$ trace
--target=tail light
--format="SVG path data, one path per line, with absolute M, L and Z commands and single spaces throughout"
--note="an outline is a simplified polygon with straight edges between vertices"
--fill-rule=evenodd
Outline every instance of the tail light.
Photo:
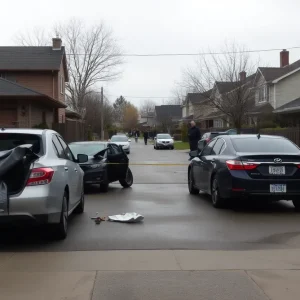
M 32 169 L 30 176 L 27 182 L 27 186 L 45 185 L 50 183 L 52 179 L 54 172 L 55 171 L 51 168 L 34 168 L 36 169 Z
M 243 162 L 239 160 L 229 160 L 225 162 L 229 170 L 251 170 L 255 169 L 258 165 L 258 164 L 246 162 Z
M 207 144 L 210 140 L 208 137 L 206 140 Z

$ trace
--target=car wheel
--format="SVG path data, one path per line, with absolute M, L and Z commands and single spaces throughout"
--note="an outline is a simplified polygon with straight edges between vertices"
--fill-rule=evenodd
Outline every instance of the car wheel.
M 62 209 L 59 223 L 51 225 L 52 226 L 52 230 L 53 238 L 57 240 L 62 240 L 66 238 L 67 237 L 68 219 L 68 195 L 67 191 L 64 191 L 64 193 L 62 203 Z
M 79 214 L 83 213 L 84 211 L 85 201 L 84 188 L 82 188 L 82 190 L 80 202 L 76 208 L 75 207 L 74 213 Z
M 300 201 L 298 200 L 294 200 L 292 201 L 296 211 L 300 212 Z
M 109 184 L 110 183 L 101 183 L 100 186 L 100 192 L 104 192 L 104 193 L 108 192 Z
M 199 194 L 199 189 L 195 188 L 194 185 L 194 181 L 192 171 L 192 169 L 189 170 L 188 179 L 188 186 L 190 194 L 196 195 Z
M 119 180 L 120 184 L 125 188 L 129 188 L 133 183 L 133 175 L 129 167 L 127 170 L 125 179 L 123 179 Z
M 216 178 L 214 178 L 212 182 L 211 194 L 212 202 L 213 206 L 216 208 L 223 208 L 225 203 L 223 198 L 221 198 L 219 191 L 218 182 Z
M 154 144 L 154 148 L 156 151 L 156 146 Z

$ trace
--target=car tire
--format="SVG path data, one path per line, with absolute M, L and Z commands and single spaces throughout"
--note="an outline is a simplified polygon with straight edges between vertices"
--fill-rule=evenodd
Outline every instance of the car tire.
M 100 192 L 106 193 L 107 191 L 108 193 L 109 183 L 101 183 L 100 186 Z
M 62 203 L 62 209 L 59 223 L 51 225 L 52 228 L 51 229 L 52 237 L 56 240 L 62 240 L 66 238 L 67 237 L 68 221 L 68 194 L 66 190 L 64 192 Z
M 188 176 L 188 183 L 189 193 L 193 195 L 195 195 L 199 194 L 200 190 L 194 187 L 194 181 L 192 171 L 192 169 L 190 168 Z
M 292 200 L 294 206 L 296 211 L 299 212 L 300 212 L 300 201 L 298 200 Z
M 223 198 L 222 199 L 219 192 L 218 181 L 216 177 L 214 177 L 212 181 L 211 192 L 212 203 L 215 208 L 224 208 L 225 206 L 225 202 Z
M 131 186 L 133 183 L 133 176 L 132 172 L 129 167 L 127 170 L 125 179 L 123 179 L 119 180 L 119 181 L 123 188 L 127 188 L 131 187 Z
M 156 151 L 156 146 L 154 144 L 154 148 Z
M 174 146 L 173 147 L 172 145 L 171 150 L 174 150 Z
M 84 211 L 85 201 L 84 188 L 82 188 L 82 192 L 80 202 L 76 208 L 75 207 L 74 213 L 78 214 L 82 214 Z

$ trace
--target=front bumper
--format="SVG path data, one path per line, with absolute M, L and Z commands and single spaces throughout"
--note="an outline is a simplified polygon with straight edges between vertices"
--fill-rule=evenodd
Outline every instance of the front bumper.
M 106 172 L 103 168 L 99 169 L 99 168 L 97 169 L 92 169 L 85 171 L 84 178 L 84 183 L 87 184 L 98 184 L 106 181 Z
M 173 148 L 174 146 L 174 144 L 172 143 L 157 143 L 156 147 L 161 148 Z

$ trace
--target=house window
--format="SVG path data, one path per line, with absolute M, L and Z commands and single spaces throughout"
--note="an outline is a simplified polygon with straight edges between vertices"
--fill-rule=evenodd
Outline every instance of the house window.
M 60 90 L 61 94 L 64 94 L 64 87 L 65 81 L 64 83 L 64 78 L 61 74 L 60 79 Z
M 259 103 L 268 101 L 268 86 L 266 85 L 262 86 L 261 86 L 258 91 L 258 101 Z
M 214 127 L 217 128 L 222 128 L 223 126 L 223 120 L 217 119 L 219 120 L 214 120 Z

